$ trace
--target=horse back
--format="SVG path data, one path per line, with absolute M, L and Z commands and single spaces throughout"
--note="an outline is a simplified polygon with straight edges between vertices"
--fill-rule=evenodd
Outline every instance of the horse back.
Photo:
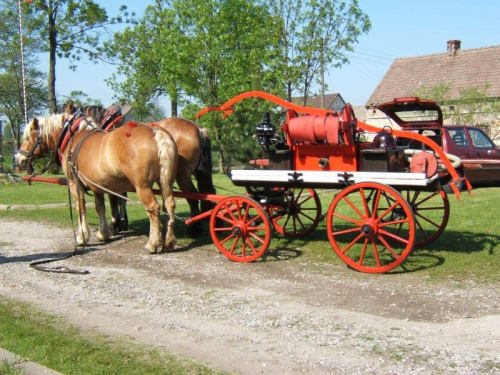
M 162 129 L 155 129 L 144 124 L 130 123 L 109 132 L 97 132 L 85 139 L 78 153 L 77 161 L 79 169 L 91 180 L 113 190 L 124 186 L 128 188 L 122 191 L 130 190 L 134 186 L 148 186 L 160 180 L 161 174 L 161 164 L 159 148 L 155 136 L 156 132 L 162 132 L 170 139 L 171 145 L 175 149 L 175 144 L 171 136 Z M 173 150 L 173 154 L 177 154 L 176 150 Z

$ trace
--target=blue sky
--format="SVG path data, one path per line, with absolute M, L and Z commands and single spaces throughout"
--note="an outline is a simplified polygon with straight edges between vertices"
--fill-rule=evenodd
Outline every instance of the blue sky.
M 391 0 L 358 0 L 362 10 L 369 15 L 373 26 L 369 33 L 359 38 L 359 43 L 354 46 L 354 52 L 348 54 L 351 63 L 339 69 L 332 69 L 326 72 L 325 80 L 328 85 L 328 93 L 339 92 L 346 101 L 354 105 L 364 105 L 392 63 L 396 58 L 417 56 L 445 52 L 447 40 L 457 39 L 462 41 L 462 49 L 469 49 L 500 45 L 498 26 L 500 11 L 500 2 L 489 0 L 466 1 L 462 0 L 423 0 L 417 1 Z M 58 95 L 67 95 L 73 90 L 81 90 L 91 97 L 100 99 L 105 106 L 113 103 L 113 92 L 103 81 L 111 75 L 115 68 L 111 66 L 81 63 L 76 72 L 71 71 L 67 62 L 63 60 L 58 60 L 56 88 Z M 107 0 L 98 2 L 105 6 L 109 14 L 115 14 L 121 4 L 125 4 L 140 16 L 150 1 Z M 168 101 L 164 101 L 165 106 L 168 107 Z M 42 67 L 47 65 L 42 61 Z

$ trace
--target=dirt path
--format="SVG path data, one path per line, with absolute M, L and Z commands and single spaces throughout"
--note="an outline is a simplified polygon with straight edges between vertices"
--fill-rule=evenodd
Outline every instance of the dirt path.
M 0 295 L 32 303 L 80 327 L 96 329 L 106 334 L 132 336 L 138 341 L 207 362 L 214 367 L 242 374 L 362 374 L 441 373 L 468 374 L 500 373 L 500 295 L 498 285 L 452 281 L 436 285 L 415 274 L 375 275 L 359 274 L 337 263 L 320 265 L 268 260 L 251 264 L 233 264 L 219 254 L 212 245 L 189 249 L 180 247 L 176 253 L 153 256 L 144 254 L 145 238 L 128 235 L 105 245 L 93 243 L 85 255 L 59 263 L 72 268 L 87 269 L 92 273 L 85 276 L 37 272 L 29 267 L 29 262 L 59 255 L 72 249 L 72 232 L 37 223 L 21 223 L 0 219 Z M 18 234 L 21 227 L 29 230 L 29 236 Z

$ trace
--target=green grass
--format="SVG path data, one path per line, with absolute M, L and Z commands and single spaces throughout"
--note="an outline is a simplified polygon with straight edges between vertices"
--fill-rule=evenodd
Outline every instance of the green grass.
M 443 234 L 435 241 L 420 248 L 415 248 L 402 267 L 395 269 L 392 273 L 408 272 L 429 276 L 434 280 L 445 280 L 451 277 L 458 279 L 470 279 L 490 281 L 500 281 L 500 233 L 498 229 L 498 219 L 500 215 L 500 187 L 486 187 L 473 189 L 473 196 L 462 193 L 462 201 L 457 201 L 453 195 L 449 195 L 451 213 L 448 225 Z M 305 238 L 295 239 L 287 239 L 274 232 L 270 247 L 263 260 L 287 259 L 291 261 L 314 263 L 342 263 L 334 253 L 328 240 L 324 220 L 314 232 Z M 0 186 L 0 204 L 22 204 L 63 203 L 68 201 L 66 187 L 44 183 L 34 183 L 30 186 L 25 182 Z M 41 220 L 51 222 L 62 227 L 71 227 L 71 222 L 68 208 L 56 208 L 54 209 L 0 211 L 0 217 L 22 220 Z M 142 206 L 128 204 L 130 228 L 136 232 L 148 234 L 149 222 Z M 234 186 L 226 175 L 216 174 L 214 180 L 218 194 L 226 196 L 245 193 L 245 188 Z M 336 191 L 319 190 L 322 204 L 322 212 L 326 213 Z M 180 220 L 176 220 L 176 233 L 180 243 L 186 244 L 193 241 L 185 236 L 185 224 Z M 181 200 L 177 207 L 176 214 L 181 217 L 189 217 L 188 206 Z M 88 208 L 90 226 L 95 226 L 99 224 L 94 208 Z M 211 244 L 212 240 L 207 230 L 195 242 L 201 244 Z M 131 199 L 136 199 L 135 194 L 130 194 Z
M 55 184 L 33 182 L 31 186 L 26 182 L 23 181 L 18 183 L 8 183 L 0 184 L 0 205 L 39 204 L 64 203 L 68 201 L 68 194 L 66 186 L 55 185 Z M 44 177 L 65 177 L 61 175 L 57 176 L 53 175 L 44 175 Z
M 161 352 L 135 344 L 131 341 L 114 341 L 104 336 L 92 333 L 83 334 L 76 328 L 67 324 L 52 316 L 39 311 L 28 305 L 0 298 L 0 346 L 20 356 L 66 374 L 142 374 L 223 374 L 213 370 L 206 366 L 178 356 Z M 3 365 L 0 369 L 0 373 L 4 374 L 3 367 L 7 374 L 18 374 L 7 370 L 15 371 L 12 367 Z
M 14 367 L 14 366 L 9 364 L 7 361 L 2 361 L 4 362 L 0 363 L 0 374 L 5 375 L 24 375 L 27 374 L 23 371 Z

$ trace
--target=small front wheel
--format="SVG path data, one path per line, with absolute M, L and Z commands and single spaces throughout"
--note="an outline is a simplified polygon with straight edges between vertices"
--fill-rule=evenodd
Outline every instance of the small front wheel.
M 213 210 L 210 220 L 210 231 L 212 239 L 214 243 L 221 253 L 231 260 L 239 262 L 250 262 L 254 261 L 262 256 L 268 248 L 271 238 L 271 226 L 268 217 L 260 205 L 251 198 L 240 196 L 232 196 L 224 199 L 217 204 Z
M 377 183 L 364 182 L 349 186 L 338 193 L 331 203 L 327 215 L 327 233 L 332 246 L 337 255 L 352 268 L 362 272 L 373 273 L 382 273 L 387 272 L 402 264 L 411 252 L 415 241 L 415 222 L 414 215 L 410 206 L 400 193 L 388 186 Z M 383 211 L 379 207 L 384 207 Z

